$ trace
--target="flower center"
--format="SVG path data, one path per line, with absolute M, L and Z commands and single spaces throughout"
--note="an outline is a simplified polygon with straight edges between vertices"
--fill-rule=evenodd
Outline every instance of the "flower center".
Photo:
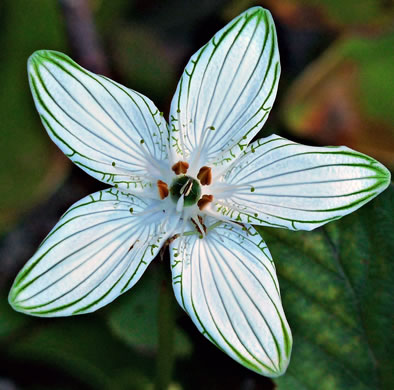
M 170 190 L 171 198 L 176 204 L 183 194 L 184 201 L 183 206 L 186 207 L 191 206 L 197 203 L 200 198 L 201 194 L 201 189 L 200 185 L 197 180 L 185 175 L 186 176 L 179 176 L 175 178 L 171 186 Z

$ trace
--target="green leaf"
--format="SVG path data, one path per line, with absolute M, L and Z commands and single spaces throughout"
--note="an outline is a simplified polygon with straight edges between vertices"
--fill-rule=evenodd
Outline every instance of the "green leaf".
M 29 379 L 30 383 L 40 384 L 45 376 L 45 367 L 53 367 L 87 384 L 95 389 L 112 390 L 124 390 L 129 389 L 141 390 L 146 389 L 149 382 L 152 360 L 135 353 L 125 346 L 110 334 L 109 330 L 97 315 L 54 320 L 35 320 L 30 332 L 25 332 L 12 346 L 6 356 L 7 360 L 24 361 L 27 367 L 32 362 L 39 362 L 43 367 L 43 371 L 35 376 Z
M 394 375 L 391 369 L 393 337 L 391 330 L 394 308 L 391 294 L 394 281 L 394 269 L 392 265 L 392 255 L 394 251 L 394 185 L 388 189 L 371 203 L 347 217 L 312 232 L 291 232 L 280 229 L 257 228 L 268 244 L 276 264 L 282 293 L 283 305 L 293 332 L 294 341 L 292 358 L 287 373 L 281 378 L 275 380 L 279 390 L 319 389 L 324 390 L 365 390 L 394 388 Z
M 158 346 L 158 317 L 159 309 L 158 305 L 161 279 L 159 273 L 154 269 L 150 268 L 144 275 L 139 283 L 129 292 L 120 298 L 113 304 L 109 308 L 108 322 L 114 334 L 130 346 L 144 352 L 152 353 L 156 351 Z M 176 356 L 189 356 L 193 347 L 187 335 L 182 329 L 177 326 L 175 330 L 175 352 Z M 177 304 L 174 297 L 174 305 L 178 305 Z
M 0 172 L 0 181 L 2 185 L 2 199 L 0 209 L 0 231 L 8 229 L 10 225 L 17 217 L 58 185 L 63 178 L 68 166 L 67 161 L 56 149 L 51 143 L 40 123 L 39 116 L 34 109 L 34 105 L 29 90 L 26 69 L 26 62 L 30 54 L 36 49 L 46 47 L 63 49 L 65 46 L 60 15 L 56 2 L 48 0 L 38 0 L 33 2 L 20 0 L 8 0 L 2 3 L 3 21 L 0 25 L 1 75 L 2 81 L 0 91 L 0 111 L 2 134 L 2 141 L 0 145 L 0 154 L 2 158 L 2 168 Z
M 14 311 L 9 304 L 5 296 L 1 292 L 0 299 L 0 342 L 6 341 L 4 342 L 10 341 L 10 338 L 15 334 L 30 324 L 31 318 L 27 316 L 22 315 Z

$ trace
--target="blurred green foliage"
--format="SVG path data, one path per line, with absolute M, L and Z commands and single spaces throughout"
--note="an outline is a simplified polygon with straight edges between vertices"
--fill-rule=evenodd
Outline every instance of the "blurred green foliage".
M 93 389 L 128 389 L 143 390 L 139 386 L 144 383 L 149 384 L 149 372 L 148 368 L 152 361 L 137 354 L 112 337 L 104 323 L 96 318 L 77 318 L 44 321 L 25 337 L 22 337 L 15 342 L 8 358 L 38 361 L 44 362 L 50 366 L 67 373 L 76 380 Z M 45 371 L 37 374 L 45 376 Z
M 301 3 L 321 8 L 322 12 L 326 14 L 328 18 L 338 23 L 348 26 L 366 24 L 376 21 L 378 19 L 386 19 L 391 16 L 389 15 L 392 4 L 390 6 L 390 1 L 380 0 L 349 0 L 345 1 L 341 0 L 332 0 L 328 1 L 320 0 L 300 0 Z
M 359 68 L 360 98 L 364 109 L 367 115 L 377 120 L 382 121 L 391 126 L 391 130 L 394 138 L 394 112 L 393 108 L 394 96 L 394 89 L 390 83 L 394 76 L 393 63 L 394 65 L 394 31 L 384 35 L 372 38 L 359 36 L 351 37 L 343 42 L 338 50 L 343 56 L 355 61 Z
M 21 330 L 29 324 L 31 320 L 31 318 L 27 316 L 23 316 L 16 312 L 12 310 L 8 303 L 6 296 L 0 294 L 0 319 L 1 317 L 0 326 L 0 346 L 2 342 L 6 342 L 9 337 Z
M 121 28 L 114 37 L 113 50 L 116 61 L 118 71 L 124 76 L 126 84 L 132 86 L 132 89 L 145 93 L 150 93 L 150 99 L 156 102 L 163 102 L 173 92 L 177 82 L 177 76 L 175 72 L 174 62 L 166 49 L 165 45 L 157 35 L 152 31 L 143 26 L 134 25 Z
M 31 53 L 37 49 L 46 48 L 64 50 L 66 45 L 61 20 L 56 2 L 49 0 L 37 0 L 33 2 L 21 0 L 6 0 L 3 4 L 2 22 L 0 26 L 0 66 L 2 82 L 0 92 L 1 127 L 2 141 L 0 145 L 0 153 L 2 161 L 0 172 L 0 179 L 2 190 L 2 197 L 0 205 L 0 233 L 20 216 L 22 212 L 27 210 L 52 189 L 63 179 L 66 168 L 65 159 L 57 151 L 43 130 L 37 113 L 34 108 L 29 89 L 26 71 L 26 62 Z
M 128 345 L 149 354 L 157 353 L 158 343 L 158 323 L 159 303 L 160 285 L 162 281 L 159 271 L 151 268 L 143 277 L 141 281 L 133 288 L 133 290 L 121 298 L 109 308 L 110 314 L 108 315 L 109 325 L 115 334 Z M 192 346 L 188 337 L 182 329 L 176 326 L 175 333 L 175 354 L 181 357 L 190 355 L 192 350 Z M 173 306 L 178 305 L 173 296 Z
M 341 0 L 281 0 L 280 2 L 276 0 L 262 0 L 258 1 L 252 0 L 232 0 L 226 8 L 226 15 L 233 17 L 247 8 L 258 4 L 275 11 L 283 16 L 286 15 L 289 19 L 294 18 L 293 22 L 297 23 L 297 17 L 306 12 L 309 17 L 301 18 L 308 25 L 312 24 L 317 21 L 309 20 L 312 14 L 321 23 L 326 23 L 333 27 L 347 30 L 361 27 L 390 25 L 394 14 L 394 5 L 392 0 L 349 0 L 345 1 Z
M 394 91 L 389 80 L 394 79 L 394 31 L 374 36 L 354 34 L 344 36 L 338 40 L 300 75 L 289 88 L 281 108 L 283 117 L 290 131 L 323 144 L 344 144 L 377 158 L 390 167 L 394 167 L 394 111 L 392 107 L 394 99 Z

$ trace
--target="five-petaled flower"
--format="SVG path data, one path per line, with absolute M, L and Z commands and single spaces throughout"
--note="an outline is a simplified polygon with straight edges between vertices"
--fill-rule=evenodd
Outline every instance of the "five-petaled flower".
M 386 188 L 390 180 L 389 171 L 374 159 L 344 147 L 316 147 L 304 146 L 275 135 L 250 142 L 266 120 L 275 98 L 280 72 L 280 66 L 275 27 L 269 12 L 259 7 L 248 10 L 229 23 L 192 57 L 184 70 L 171 105 L 169 126 L 153 103 L 144 96 L 113 81 L 85 70 L 63 54 L 51 51 L 37 51 L 28 61 L 29 80 L 36 107 L 51 138 L 72 161 L 92 176 L 113 187 L 90 195 L 73 205 L 62 217 L 17 277 L 10 293 L 10 303 L 16 310 L 38 316 L 63 316 L 92 312 L 109 303 L 136 283 L 164 244 L 169 241 L 173 286 L 177 300 L 204 336 L 241 364 L 261 374 L 274 377 L 283 374 L 288 364 L 292 346 L 292 336 L 282 308 L 279 287 L 272 258 L 264 241 L 252 224 L 296 230 L 310 230 L 356 210 Z

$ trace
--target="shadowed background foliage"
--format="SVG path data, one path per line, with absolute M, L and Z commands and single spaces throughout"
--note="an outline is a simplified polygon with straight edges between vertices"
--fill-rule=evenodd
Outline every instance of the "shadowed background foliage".
M 270 10 L 276 23 L 282 63 L 282 76 L 276 104 L 260 136 L 276 133 L 310 145 L 346 145 L 374 157 L 393 170 L 394 166 L 394 67 L 394 5 L 392 0 L 260 0 L 202 0 L 197 3 L 190 0 L 33 0 L 5 0 L 0 3 L 0 76 L 1 159 L 0 178 L 2 193 L 0 205 L 0 390 L 27 389 L 153 389 L 158 345 L 158 315 L 163 276 L 170 271 L 167 261 L 154 260 L 141 282 L 130 292 L 95 314 L 63 319 L 35 319 L 13 312 L 8 305 L 6 297 L 14 277 L 61 215 L 73 202 L 103 186 L 72 165 L 50 141 L 33 106 L 26 75 L 26 59 L 36 49 L 52 49 L 65 52 L 88 69 L 104 74 L 149 97 L 167 114 L 177 81 L 188 58 L 228 21 L 250 6 L 261 5 Z M 393 389 L 394 381 L 391 359 L 392 353 L 393 295 L 394 273 L 391 258 L 394 251 L 394 189 L 392 184 L 385 193 L 358 212 L 326 227 L 307 233 L 260 229 L 274 257 L 280 281 L 284 307 L 294 334 L 293 357 L 286 375 L 274 381 L 259 376 L 238 365 L 203 338 L 172 298 L 168 305 L 175 313 L 174 353 L 176 358 L 171 389 L 234 389 L 246 390 L 267 389 L 294 390 L 303 389 L 342 390 Z

